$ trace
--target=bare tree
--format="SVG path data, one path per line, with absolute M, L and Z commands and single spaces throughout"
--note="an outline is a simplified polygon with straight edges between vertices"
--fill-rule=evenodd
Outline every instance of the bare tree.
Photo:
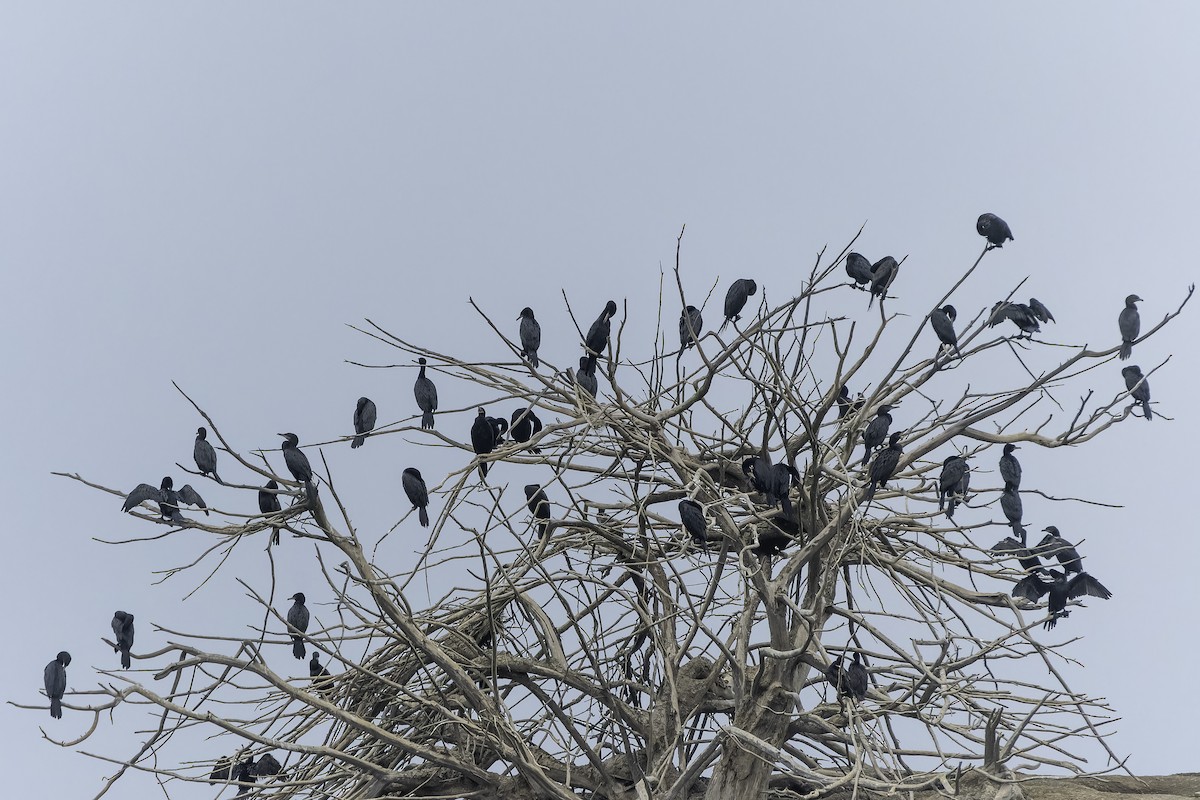
M 403 572 L 382 561 L 356 531 L 323 458 L 307 489 L 275 471 L 265 451 L 246 454 L 223 437 L 217 421 L 196 410 L 241 468 L 282 486 L 283 510 L 269 515 L 224 514 L 183 524 L 144 510 L 135 514 L 146 524 L 208 537 L 207 549 L 187 571 L 224 554 L 246 536 L 266 542 L 278 526 L 314 542 L 338 613 L 315 618 L 305 638 L 328 675 L 290 681 L 265 665 L 260 650 L 288 643 L 286 622 L 257 587 L 246 586 L 265 612 L 259 637 L 241 641 L 234 656 L 212 652 L 213 641 L 176 632 L 169 647 L 134 658 L 161 662 L 157 686 L 118 680 L 98 685 L 96 702 L 64 700 L 64 707 L 101 716 L 132 702 L 149 703 L 159 714 L 157 729 L 106 785 L 131 769 L 155 772 L 167 793 L 176 782 L 217 781 L 275 797 L 602 798 L 615 800 L 859 796 L 932 789 L 954 794 L 965 766 L 1003 782 L 1009 760 L 1079 771 L 1078 740 L 1103 741 L 1110 708 L 1070 688 L 1060 669 L 1066 657 L 1047 641 L 1045 604 L 1011 597 L 1012 584 L 1026 576 L 1010 553 L 992 553 L 1002 482 L 993 466 L 1006 442 L 1047 449 L 1082 445 L 1130 416 L 1134 404 L 1116 376 L 1119 336 L 1101 350 L 1006 337 L 982 305 L 972 320 L 958 316 L 957 352 L 933 347 L 924 315 L 897 316 L 888 297 L 858 321 L 826 315 L 822 297 L 855 289 L 839 276 L 850 246 L 831 259 L 820 253 L 796 297 L 771 305 L 764 291 L 733 328 L 705 334 L 683 359 L 669 345 L 676 310 L 687 305 L 677 253 L 672 287 L 663 289 L 656 346 L 629 357 L 620 323 L 599 363 L 599 398 L 580 390 L 570 370 L 530 369 L 512 335 L 491 326 L 516 360 L 485 363 L 427 349 L 373 323 L 359 329 L 378 342 L 424 360 L 444 388 L 461 379 L 484 389 L 501 418 L 515 406 L 534 408 L 547 425 L 526 444 L 507 441 L 480 458 L 442 426 L 422 430 L 415 419 L 375 430 L 370 448 L 393 446 L 397 434 L 462 451 L 462 467 L 429 489 L 439 511 L 420 564 Z M 893 478 L 866 503 L 861 431 L 883 404 L 902 407 L 892 428 L 903 451 Z M 992 351 L 1009 355 L 1013 384 L 939 396 L 947 375 Z M 231 760 L 214 772 L 212 762 L 167 765 L 170 738 L 194 728 L 224 734 Z M 977 471 L 953 521 L 936 507 L 942 459 L 961 453 Z M 538 464 L 551 514 L 535 518 L 520 481 L 478 478 L 479 459 L 510 464 L 506 476 Z M 285 768 L 251 786 L 227 765 L 273 750 Z M 684 533 L 677 508 L 682 499 L 700 504 L 705 530 Z M 834 662 L 866 667 L 866 688 L 856 693 L 843 684 Z M 422 609 L 409 601 L 417 585 L 454 586 Z M 1093 377 L 1097 385 L 1064 412 L 1058 400 Z M 1047 369 L 1030 366 L 1034 354 L 1069 354 Z M 984 260 L 986 250 L 934 307 L 941 307 Z M 226 483 L 253 498 L 259 485 Z M 1186 301 L 1141 338 L 1155 336 Z

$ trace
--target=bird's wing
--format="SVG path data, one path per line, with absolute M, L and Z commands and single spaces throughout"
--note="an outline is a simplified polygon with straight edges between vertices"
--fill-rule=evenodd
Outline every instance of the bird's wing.
M 180 501 L 186 504 L 195 506 L 207 510 L 207 506 L 202 498 L 189 484 L 184 484 L 178 491 L 178 496 Z
M 1033 574 L 1025 577 L 1018 581 L 1014 586 L 1012 590 L 1012 596 L 1015 598 L 1023 598 L 1033 602 L 1037 602 L 1050 589 L 1050 585 L 1041 579 L 1038 574 Z
M 289 625 L 302 632 L 306 631 L 309 625 L 310 617 L 309 611 L 303 606 L 293 605 L 289 610 L 286 618 Z
M 1109 599 L 1113 594 L 1096 579 L 1086 573 L 1080 573 L 1070 580 L 1068 588 L 1068 595 L 1071 599 L 1086 596 L 1093 596 L 1102 599 Z
M 149 500 L 157 502 L 162 502 L 162 496 L 159 488 L 153 486 L 148 484 L 142 483 L 137 486 L 127 497 L 123 506 L 123 511 L 129 511 L 143 502 Z
M 374 429 L 377 418 L 377 407 L 373 401 L 368 401 L 365 405 L 363 411 L 363 421 L 365 430 L 369 431 Z
M 988 552 L 998 555 L 1002 555 L 1008 553 L 1020 551 L 1025 549 L 1017 540 L 1012 537 L 1006 537 L 995 544 Z
M 1054 321 L 1054 317 L 1047 307 L 1035 298 L 1031 298 L 1030 307 L 1035 316 L 1042 322 L 1049 322 Z

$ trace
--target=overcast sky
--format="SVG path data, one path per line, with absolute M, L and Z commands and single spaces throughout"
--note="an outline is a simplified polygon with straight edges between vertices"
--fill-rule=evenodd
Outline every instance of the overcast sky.
M 189 464 L 197 414 L 170 385 L 176 380 L 241 448 L 275 447 L 282 429 L 316 442 L 347 433 L 356 397 L 373 396 L 387 422 L 412 414 L 411 371 L 362 371 L 344 359 L 394 363 L 404 359 L 345 326 L 369 318 L 416 342 L 484 357 L 496 347 L 466 302 L 471 295 L 515 333 L 519 308 L 538 307 L 551 359 L 565 365 L 578 350 L 558 293 L 561 286 L 591 318 L 608 296 L 627 303 L 648 347 L 660 265 L 669 265 L 683 223 L 685 275 L 695 293 L 746 275 L 783 300 L 823 245 L 838 251 L 866 221 L 859 249 L 871 258 L 908 254 L 900 295 L 920 315 L 979 253 L 974 218 L 990 210 L 1009 220 L 1017 240 L 989 256 L 958 302 L 975 313 L 1021 281 L 1057 314 L 1049 340 L 1112 347 L 1123 296 L 1140 293 L 1147 322 L 1173 310 L 1196 277 L 1188 238 L 1196 226 L 1198 9 L 1194 4 L 798 4 L 713 8 L 697 3 L 584 9 L 577 5 L 36 3 L 0 7 L 0 244 L 5 382 L 0 411 L 9 557 L 1 589 L 11 637 L 0 669 L 6 700 L 38 703 L 43 665 L 64 647 L 74 654 L 68 685 L 83 691 L 117 658 L 99 642 L 116 607 L 138 614 L 140 652 L 170 640 L 150 626 L 247 636 L 256 619 L 230 619 L 237 577 L 261 583 L 269 568 L 259 542 L 244 545 L 219 586 L 182 600 L 196 580 L 152 586 L 152 571 L 188 560 L 200 548 L 194 540 L 120 547 L 94 542 L 145 533 L 110 497 L 49 474 L 62 469 L 126 490 Z M 1122 718 L 1112 744 L 1140 774 L 1196 770 L 1191 724 L 1200 711 L 1195 693 L 1170 691 L 1171 675 L 1195 653 L 1197 543 L 1187 504 L 1197 427 L 1186 400 L 1196 392 L 1195 307 L 1134 355 L 1145 370 L 1174 355 L 1152 381 L 1160 420 L 1131 420 L 1081 451 L 1023 452 L 1026 476 L 1049 492 L 1123 503 L 1115 512 L 1077 505 L 1054 508 L 1056 525 L 1088 541 L 1089 567 L 1116 595 L 1070 617 L 1073 688 L 1108 698 Z M 62 719 L 0 705 L 12 796 L 91 797 L 110 767 L 39 740 L 39 725 L 65 739 L 80 735 L 92 720 L 72 711 Z M 357 523 L 371 531 L 393 524 L 406 445 L 393 436 L 358 450 L 325 448 Z M 86 749 L 119 758 L 133 754 L 148 718 L 127 707 Z M 276 553 L 280 598 L 319 581 L 311 549 L 288 542 Z M 441 385 L 443 407 L 468 408 L 437 423 L 465 439 L 477 390 Z M 1117 365 L 1094 383 L 1109 397 L 1121 387 Z M 416 535 L 387 554 L 405 564 L 418 544 Z M 211 797 L 216 789 L 189 785 L 177 797 Z M 465 457 L 444 452 L 429 462 L 451 468 Z M 209 502 L 245 501 L 215 486 Z

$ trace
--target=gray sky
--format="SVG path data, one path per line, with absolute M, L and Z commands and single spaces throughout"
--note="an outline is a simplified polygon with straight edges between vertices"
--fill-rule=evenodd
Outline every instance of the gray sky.
M 608 7 L 378 4 L 350 6 L 24 3 L 0 8 L 0 233 L 4 264 L 3 354 L 8 378 L 0 409 L 10 559 L 1 590 L 15 633 L 0 669 L 8 700 L 37 702 L 43 665 L 62 647 L 75 654 L 68 685 L 85 690 L 117 659 L 99 642 L 116 607 L 138 614 L 138 652 L 161 647 L 171 638 L 150 626 L 242 635 L 233 577 L 262 582 L 269 568 L 259 543 L 246 544 L 221 584 L 182 602 L 194 580 L 151 587 L 151 572 L 194 556 L 195 540 L 118 548 L 93 542 L 146 532 L 118 512 L 118 500 L 48 474 L 63 469 L 125 490 L 189 464 L 196 414 L 170 385 L 176 379 L 241 448 L 274 447 L 285 428 L 312 442 L 347 433 L 356 397 L 371 395 L 388 423 L 412 414 L 411 371 L 361 371 L 343 359 L 393 363 L 402 358 L 345 327 L 366 317 L 433 348 L 494 358 L 498 348 L 466 303 L 472 295 L 515 333 L 517 310 L 533 304 L 546 332 L 545 356 L 564 366 L 577 351 L 558 288 L 590 319 L 609 295 L 629 305 L 632 330 L 648 347 L 660 265 L 670 265 L 680 224 L 688 224 L 682 256 L 690 292 L 750 275 L 781 301 L 826 243 L 836 252 L 867 221 L 859 249 L 871 258 L 908 254 L 897 306 L 919 315 L 979 253 L 974 218 L 987 209 L 1007 218 L 1017 236 L 964 287 L 958 306 L 976 312 L 1021 281 L 1058 316 L 1047 340 L 1113 346 L 1121 298 L 1138 292 L 1147 324 L 1175 308 L 1195 276 L 1178 235 L 1194 228 L 1197 169 L 1195 98 L 1199 10 L 1193 5 L 1034 4 L 1003 10 L 993 5 L 764 5 L 751 10 L 682 5 Z M 1116 594 L 1070 617 L 1073 688 L 1108 698 L 1123 718 L 1113 744 L 1141 774 L 1196 769 L 1190 730 L 1200 702 L 1141 677 L 1193 656 L 1197 548 L 1180 495 L 1197 429 L 1182 400 L 1195 385 L 1196 308 L 1134 354 L 1145 370 L 1176 354 L 1152 382 L 1160 420 L 1124 424 L 1082 451 L 1023 452 L 1026 476 L 1048 492 L 1124 503 L 1122 511 L 1059 505 L 1037 517 L 1088 541 L 1089 568 Z M 109 767 L 39 741 L 38 725 L 71 739 L 91 723 L 77 712 L 61 720 L 0 705 L 8 763 L 30 766 L 5 780 L 15 796 L 90 797 Z M 362 449 L 325 448 L 344 496 L 364 530 L 394 523 L 400 471 L 415 448 L 392 438 Z M 319 580 L 310 549 L 287 542 L 277 555 L 278 598 Z M 127 707 L 88 750 L 122 758 L 135 750 L 147 718 Z M 483 398 L 469 386 L 440 385 L 443 407 L 468 408 Z M 460 453 L 422 454 L 434 473 L 462 465 Z M 410 564 L 418 533 L 407 543 L 394 534 L 387 556 Z M 1121 388 L 1117 365 L 1092 383 L 1105 398 Z M 438 420 L 465 440 L 471 411 Z M 202 787 L 184 787 L 179 796 L 210 796 Z M 216 506 L 237 495 L 206 491 Z

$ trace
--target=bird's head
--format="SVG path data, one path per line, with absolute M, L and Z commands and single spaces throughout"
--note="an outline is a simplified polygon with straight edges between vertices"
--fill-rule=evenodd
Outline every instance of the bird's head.
M 165 490 L 169 490 L 173 488 L 173 479 L 169 476 L 165 476 L 162 480 L 160 485 L 160 489 Z
M 1126 297 L 1125 302 L 1126 307 L 1133 308 L 1136 302 L 1141 302 L 1143 299 L 1139 296 L 1135 294 L 1131 294 Z
M 1051 525 L 1044 528 L 1043 531 L 1049 533 L 1052 537 L 1056 537 L 1059 535 L 1059 531 L 1056 526 Z
M 618 308 L 616 302 L 611 300 L 606 303 L 603 315 L 604 317 L 609 318 L 613 317 L 617 312 Z
M 1014 450 L 1019 449 L 1018 445 L 1011 443 L 1009 443 L 1004 446 L 1003 451 L 1005 455 L 1011 454 Z
M 941 309 L 952 321 L 956 320 L 957 312 L 953 305 L 948 304 Z
M 72 660 L 70 653 L 66 651 L 60 651 L 56 657 L 57 662 L 64 667 L 68 666 Z
M 197 438 L 202 440 L 206 439 L 207 432 L 205 427 L 202 426 L 197 428 Z
M 297 593 L 292 596 L 288 599 L 292 599 L 299 604 L 304 604 L 306 601 L 306 596 L 302 593 Z
M 534 314 L 533 310 L 529 307 L 525 307 L 520 311 L 518 319 L 526 318 L 529 319 L 534 319 Z
M 757 288 L 756 282 L 752 279 L 744 279 L 745 283 L 746 291 L 747 295 L 752 295 L 756 294 Z
M 284 447 L 294 447 L 298 445 L 299 439 L 297 435 L 289 432 L 290 433 L 282 433 L 276 434 L 284 438 Z

